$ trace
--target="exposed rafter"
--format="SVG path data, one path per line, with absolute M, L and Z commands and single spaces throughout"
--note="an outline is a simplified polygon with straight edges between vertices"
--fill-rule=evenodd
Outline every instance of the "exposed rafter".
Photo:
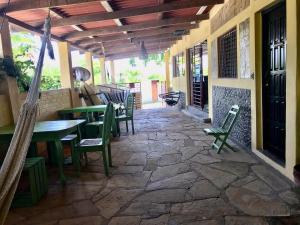
M 151 30 L 146 30 L 142 32 L 138 32 L 128 33 L 127 36 L 123 35 L 119 35 L 109 36 L 99 37 L 91 39 L 87 39 L 79 42 L 77 43 L 83 45 L 98 43 L 103 42 L 109 42 L 117 40 L 130 40 L 130 39 L 134 41 L 137 38 L 150 37 L 148 36 L 166 35 L 170 36 L 170 35 L 175 37 L 174 33 L 178 30 L 182 30 L 182 29 L 186 30 L 186 35 L 189 31 L 189 29 L 195 28 L 198 26 L 194 25 L 189 24 L 179 27 L 178 26 L 166 28 Z
M 5 10 L 7 13 L 17 11 L 27 10 L 44 8 L 48 8 L 49 6 L 49 1 L 45 0 L 23 0 L 19 1 L 13 2 L 8 6 L 10 7 L 6 8 L 7 4 L 1 4 L 0 7 L 1 8 L 0 11 L 2 12 Z M 104 0 L 53 0 L 51 1 L 50 2 L 50 7 L 57 7 L 69 5 L 78 5 L 80 8 L 80 4 L 92 2 L 101 2 Z
M 203 20 L 208 19 L 209 15 L 201 15 L 199 16 L 193 16 L 181 18 L 175 18 L 162 20 L 158 21 L 154 21 L 141 23 L 116 27 L 114 26 L 103 28 L 90 29 L 90 30 L 79 32 L 73 32 L 65 36 L 65 38 L 70 39 L 76 39 L 90 36 L 99 35 L 104 35 L 122 32 L 123 31 L 128 31 L 143 30 L 147 29 L 160 27 L 165 26 L 169 26 L 179 24 L 186 25 L 190 24 L 190 22 Z
M 108 13 L 101 13 L 103 14 L 96 13 L 84 15 L 77 16 L 73 16 L 68 18 L 53 20 L 52 25 L 53 27 L 59 26 L 76 25 L 96 21 L 100 21 L 112 19 L 119 19 L 128 17 L 141 15 L 155 13 L 164 12 L 181 9 L 188 8 L 204 6 L 209 5 L 219 4 L 224 2 L 224 0 L 184 0 L 168 3 L 162 4 L 158 6 L 154 6 L 141 8 L 136 8 L 116 11 Z

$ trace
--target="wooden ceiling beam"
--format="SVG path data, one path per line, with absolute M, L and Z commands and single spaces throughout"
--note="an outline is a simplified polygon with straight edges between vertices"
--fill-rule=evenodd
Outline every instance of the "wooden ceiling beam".
M 76 31 L 71 33 L 64 36 L 64 38 L 69 39 L 77 39 L 85 37 L 93 36 L 98 35 L 106 35 L 115 33 L 119 33 L 125 31 L 131 31 L 142 30 L 160 27 L 167 26 L 171 26 L 181 24 L 189 25 L 192 21 L 193 22 L 204 20 L 209 18 L 209 15 L 201 15 L 199 16 L 192 16 L 179 18 L 167 19 L 164 20 L 147 22 L 121 26 L 115 27 L 117 26 L 113 26 L 102 28 L 98 28 L 92 29 L 85 31 L 79 32 L 81 31 Z
M 128 17 L 143 15 L 147 14 L 164 12 L 182 9 L 186 8 L 199 7 L 203 6 L 219 4 L 224 3 L 224 0 L 183 0 L 162 4 L 158 6 L 155 6 L 139 8 L 128 9 L 105 13 L 95 13 L 84 15 L 73 16 L 68 18 L 61 19 L 57 19 L 52 21 L 52 25 L 53 27 L 73 25 L 78 25 L 90 22 L 107 20 L 114 19 L 120 19 Z
M 29 10 L 35 9 L 48 8 L 49 6 L 49 1 L 43 0 L 22 0 L 20 1 L 12 2 L 10 3 L 8 9 L 6 3 L 0 4 L 0 12 L 3 13 L 4 11 L 8 13 L 16 11 Z M 51 9 L 53 7 L 58 7 L 78 4 L 78 7 L 80 7 L 80 4 L 92 2 L 94 2 L 105 1 L 103 0 L 52 0 L 50 5 Z M 109 1 L 110 0 L 105 0 L 107 1 Z
M 10 23 L 22 29 L 27 30 L 34 33 L 41 35 L 45 34 L 44 33 L 41 29 L 38 29 L 25 23 L 15 19 L 8 16 L 6 16 L 9 22 Z M 66 40 L 60 37 L 55 35 L 51 35 L 51 39 L 52 39 L 56 41 L 65 42 L 69 42 L 73 48 L 77 49 L 81 51 L 87 51 L 87 49 L 86 48 L 73 43 Z
M 162 45 L 166 43 L 173 43 L 179 39 L 177 38 L 168 38 L 159 40 L 154 40 L 146 41 L 145 44 L 146 46 L 150 45 L 154 45 L 154 44 L 158 45 L 160 44 Z M 120 49 L 122 48 L 126 48 L 126 46 L 137 46 L 133 43 L 127 42 L 129 43 L 121 43 L 113 45 L 104 45 L 104 48 L 107 50 L 115 48 L 119 48 Z M 102 50 L 100 45 L 95 45 L 87 49 L 90 51 L 95 52 Z
M 106 55 L 106 60 L 114 60 L 128 58 L 133 57 L 137 57 L 141 55 L 141 52 L 139 51 L 135 52 L 131 52 L 120 54 L 116 54 Z M 161 52 L 161 51 L 165 51 L 167 48 L 163 49 L 160 49 L 148 50 L 148 54 L 153 54 Z
M 111 52 L 115 52 L 130 51 L 130 49 L 133 49 L 140 50 L 140 46 L 134 45 L 129 45 L 119 46 L 108 48 L 105 51 L 105 53 L 108 54 Z M 160 47 L 170 46 L 175 42 L 173 41 L 166 41 L 168 42 L 159 43 L 155 42 L 149 43 L 145 43 L 145 48 L 157 47 L 162 46 Z
M 101 37 L 97 37 L 92 39 L 88 39 L 83 41 L 77 42 L 81 45 L 88 45 L 90 44 L 110 42 L 117 40 L 126 40 L 130 41 L 130 39 L 133 40 L 140 38 L 145 38 L 153 36 L 163 35 L 167 35 L 168 37 L 173 36 L 175 37 L 174 33 L 177 29 L 178 31 L 178 27 L 174 28 L 170 27 L 169 28 L 165 28 L 153 30 L 145 31 L 141 32 L 129 33 L 125 36 L 126 35 L 118 35 Z M 193 26 L 187 25 L 187 27 L 182 27 L 185 28 L 187 30 L 185 34 L 187 34 L 189 33 L 188 28 L 193 27 L 195 28 L 195 26 Z

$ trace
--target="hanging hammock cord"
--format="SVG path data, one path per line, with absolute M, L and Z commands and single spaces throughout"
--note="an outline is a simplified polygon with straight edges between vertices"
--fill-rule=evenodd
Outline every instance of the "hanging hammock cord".
M 42 43 L 38 60 L 33 79 L 26 99 L 21 108 L 19 116 L 11 142 L 5 158 L 0 170 L 0 225 L 3 225 L 7 216 L 9 209 L 17 187 L 22 171 L 32 136 L 37 115 L 40 82 L 46 47 L 48 47 L 48 53 L 53 59 L 53 51 L 50 39 L 50 29 L 51 25 L 50 12 L 49 15 L 46 19 L 44 26 L 44 34 L 42 38 Z

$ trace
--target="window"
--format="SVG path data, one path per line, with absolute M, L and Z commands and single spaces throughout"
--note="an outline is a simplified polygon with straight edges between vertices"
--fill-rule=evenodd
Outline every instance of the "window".
M 173 72 L 173 77 L 185 76 L 185 69 L 186 65 L 185 64 L 184 53 L 181 53 L 173 57 L 173 63 L 174 67 Z
M 236 28 L 235 28 L 218 38 L 218 46 L 219 70 L 219 77 L 222 78 L 237 78 L 237 32 Z

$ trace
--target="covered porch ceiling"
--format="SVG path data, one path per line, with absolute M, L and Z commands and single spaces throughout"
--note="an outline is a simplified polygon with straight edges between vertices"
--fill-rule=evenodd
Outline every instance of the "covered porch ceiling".
M 181 39 L 183 35 L 189 33 L 190 30 L 198 27 L 198 21 L 209 19 L 209 12 L 214 5 L 223 3 L 223 0 L 123 0 L 52 0 L 50 10 L 52 18 L 52 34 L 54 39 L 60 41 L 67 41 L 71 43 L 73 47 L 83 51 L 89 51 L 98 56 L 104 56 L 108 59 L 115 59 L 136 56 L 140 55 L 140 43 L 143 42 L 148 53 L 160 52 L 167 49 L 176 41 Z M 7 0 L 0 0 L 0 9 L 3 16 L 5 13 L 11 23 L 35 32 L 41 33 L 44 20 L 48 13 L 49 1 L 33 0 L 11 0 L 9 5 Z

